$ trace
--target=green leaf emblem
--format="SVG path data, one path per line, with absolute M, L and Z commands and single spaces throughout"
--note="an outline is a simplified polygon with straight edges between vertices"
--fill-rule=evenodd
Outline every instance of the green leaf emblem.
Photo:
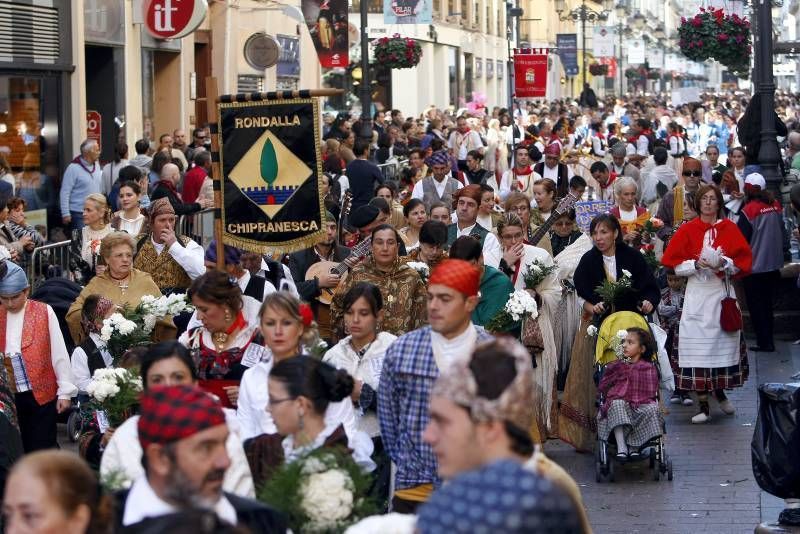
M 267 184 L 271 186 L 278 176 L 278 163 L 275 149 L 269 137 L 265 142 L 261 154 L 260 174 L 263 180 L 267 182 Z

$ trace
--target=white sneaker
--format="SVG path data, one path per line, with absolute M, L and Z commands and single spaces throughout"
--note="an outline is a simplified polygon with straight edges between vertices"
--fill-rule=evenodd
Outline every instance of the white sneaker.
M 681 402 L 681 396 L 677 393 L 672 395 L 669 401 L 672 404 L 680 404 Z
M 694 403 L 693 399 L 691 397 L 687 396 L 682 399 L 681 404 L 684 406 L 692 406 Z
M 694 424 L 704 424 L 712 419 L 711 418 L 711 417 L 703 412 L 700 412 L 691 418 L 691 422 Z
M 720 402 L 719 401 L 719 406 L 723 413 L 727 415 L 731 415 L 735 414 L 735 408 L 729 399 L 726 399 Z

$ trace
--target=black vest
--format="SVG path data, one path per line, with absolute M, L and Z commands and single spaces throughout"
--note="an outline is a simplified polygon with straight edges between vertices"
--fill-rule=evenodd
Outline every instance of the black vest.
M 248 283 L 243 292 L 243 294 L 249 296 L 253 298 L 259 302 L 263 302 L 264 296 L 264 292 L 266 280 L 260 276 L 251 275 L 250 279 Z
M 80 346 L 87 356 L 87 364 L 90 376 L 93 376 L 96 370 L 106 368 L 105 362 L 99 349 L 91 338 L 88 336 Z

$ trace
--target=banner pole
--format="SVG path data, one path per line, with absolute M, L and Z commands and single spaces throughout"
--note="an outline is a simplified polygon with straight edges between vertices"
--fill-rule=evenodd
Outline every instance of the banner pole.
M 279 91 L 261 93 L 257 92 L 251 93 L 243 93 L 226 95 L 222 95 L 208 100 L 220 103 L 245 102 L 254 102 L 270 100 L 321 97 L 327 97 L 336 96 L 344 94 L 344 90 L 336 88 L 324 88 L 322 89 Z
M 218 85 L 215 77 L 206 77 L 205 81 L 206 93 L 207 114 L 209 123 L 211 143 L 211 152 L 212 156 L 211 175 L 213 184 L 214 206 L 214 235 L 216 246 L 216 269 L 225 272 L 224 245 L 222 238 L 223 230 L 221 216 L 222 200 L 221 196 L 222 178 L 219 161 L 220 143 L 220 134 L 218 124 L 217 102 L 218 98 Z

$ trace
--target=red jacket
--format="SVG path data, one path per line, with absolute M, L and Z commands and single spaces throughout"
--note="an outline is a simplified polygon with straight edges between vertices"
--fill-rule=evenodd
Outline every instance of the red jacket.
M 196 203 L 203 183 L 208 174 L 204 168 L 199 166 L 195 166 L 186 173 L 184 177 L 182 197 L 184 202 L 189 203 Z

